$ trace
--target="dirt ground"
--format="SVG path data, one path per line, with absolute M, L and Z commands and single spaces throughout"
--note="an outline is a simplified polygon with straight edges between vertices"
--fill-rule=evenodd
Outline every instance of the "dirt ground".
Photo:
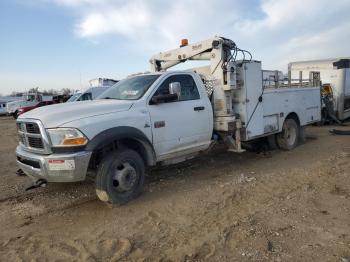
M 14 120 L 6 117 L 0 117 L 0 165 L 1 169 L 0 194 L 0 261 L 220 261 L 345 261 L 350 255 L 350 136 L 339 136 L 328 134 L 329 126 L 307 128 L 307 142 L 292 151 L 284 152 L 277 150 L 265 153 L 246 152 L 242 154 L 227 153 L 223 148 L 217 148 L 210 154 L 180 165 L 149 171 L 144 192 L 137 200 L 120 207 L 110 207 L 96 199 L 93 183 L 49 184 L 48 187 L 26 192 L 24 188 L 30 184 L 29 178 L 15 176 L 16 167 L 14 150 L 17 144 L 17 139 Z

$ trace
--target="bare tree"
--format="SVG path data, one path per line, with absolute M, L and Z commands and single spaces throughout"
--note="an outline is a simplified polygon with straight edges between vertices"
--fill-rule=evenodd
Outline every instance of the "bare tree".
M 62 87 L 61 92 L 63 95 L 68 95 L 72 93 L 72 90 L 68 88 L 63 88 Z
M 35 87 L 35 88 L 28 89 L 30 90 L 27 92 L 32 93 L 38 93 L 39 91 L 39 87 Z
M 58 92 L 56 90 L 52 89 L 47 89 L 49 90 L 45 90 L 41 91 L 42 94 L 48 96 L 58 95 L 57 94 Z
M 26 93 L 41 93 L 42 95 L 49 96 L 54 96 L 60 94 L 65 95 L 69 95 L 73 93 L 74 93 L 74 89 L 64 88 L 63 88 L 60 90 L 59 91 L 51 88 L 52 89 L 49 89 L 39 90 L 39 87 L 34 87 L 36 88 L 31 88 L 26 92 L 18 92 L 14 91 L 9 95 L 14 96 L 21 96 Z
M 23 95 L 23 92 L 18 92 L 14 91 L 9 95 L 11 96 L 18 97 Z

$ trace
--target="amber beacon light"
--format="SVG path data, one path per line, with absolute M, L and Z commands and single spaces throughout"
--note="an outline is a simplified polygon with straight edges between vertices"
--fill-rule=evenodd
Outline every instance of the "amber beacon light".
M 181 43 L 180 47 L 187 46 L 188 44 L 188 39 L 181 39 Z

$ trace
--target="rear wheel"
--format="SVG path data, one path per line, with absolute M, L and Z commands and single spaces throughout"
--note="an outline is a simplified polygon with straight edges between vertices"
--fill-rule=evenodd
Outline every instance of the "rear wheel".
M 113 204 L 124 204 L 137 197 L 141 193 L 144 182 L 144 164 L 142 159 L 138 153 L 129 149 L 122 149 L 111 153 L 104 158 L 99 166 L 96 178 L 96 194 L 101 201 L 107 202 Z
M 282 128 L 282 132 L 276 135 L 276 139 L 278 147 L 283 150 L 291 150 L 297 146 L 299 138 L 299 127 L 295 120 L 290 118 L 285 120 Z

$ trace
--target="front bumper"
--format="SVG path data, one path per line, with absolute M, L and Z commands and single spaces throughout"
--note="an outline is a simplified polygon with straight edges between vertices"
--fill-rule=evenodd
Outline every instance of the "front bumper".
M 86 180 L 85 179 L 91 155 L 91 152 L 84 151 L 71 153 L 57 154 L 43 155 L 32 153 L 24 150 L 20 144 L 16 149 L 17 164 L 21 170 L 22 169 L 24 173 L 30 177 L 35 181 L 39 179 L 43 179 L 49 182 L 74 182 Z M 54 163 L 64 163 L 66 162 L 70 165 L 58 165 Z

